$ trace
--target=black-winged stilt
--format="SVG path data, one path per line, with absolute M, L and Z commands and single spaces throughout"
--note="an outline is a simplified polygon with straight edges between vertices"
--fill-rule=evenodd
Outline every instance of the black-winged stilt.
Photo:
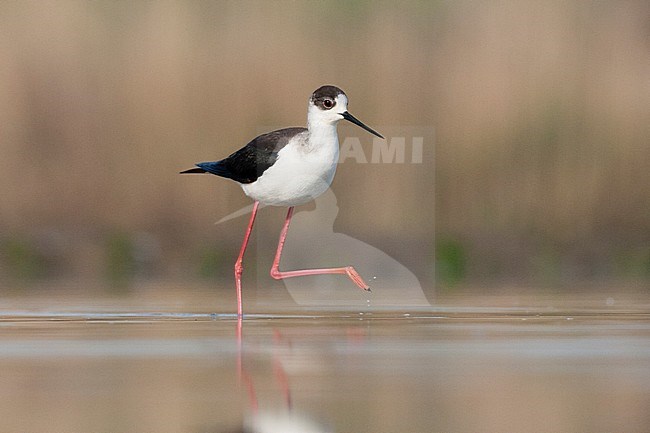
M 235 267 L 238 317 L 243 315 L 241 278 L 243 270 L 243 258 L 260 204 L 289 207 L 270 273 L 274 279 L 323 274 L 346 274 L 360 289 L 369 290 L 369 287 L 352 266 L 286 271 L 279 271 L 279 262 L 295 206 L 309 202 L 323 193 L 329 188 L 335 174 L 339 153 L 339 142 L 336 128 L 339 121 L 345 119 L 382 138 L 380 134 L 362 123 L 347 111 L 348 100 L 346 94 L 338 87 L 327 85 L 316 90 L 309 99 L 307 128 L 298 127 L 282 129 L 260 135 L 243 147 L 226 158 L 218 161 L 197 163 L 196 167 L 180 173 L 208 173 L 231 179 L 240 184 L 245 193 L 254 200 L 254 205 Z

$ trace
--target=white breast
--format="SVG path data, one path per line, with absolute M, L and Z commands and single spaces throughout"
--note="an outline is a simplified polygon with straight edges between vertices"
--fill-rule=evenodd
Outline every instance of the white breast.
M 336 125 L 327 125 L 329 128 L 319 128 L 313 131 L 302 133 L 293 138 L 285 147 L 278 152 L 278 157 L 274 165 L 269 168 L 253 183 L 241 185 L 246 195 L 267 205 L 286 206 L 294 206 L 306 203 L 316 198 L 328 189 L 334 177 L 339 154 L 339 148 Z

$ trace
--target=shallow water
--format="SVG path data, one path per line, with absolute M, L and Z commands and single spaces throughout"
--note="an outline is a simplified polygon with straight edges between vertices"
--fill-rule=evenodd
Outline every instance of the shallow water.
M 616 298 L 592 295 L 569 299 L 550 296 L 449 298 L 432 307 L 409 310 L 370 309 L 363 311 L 272 306 L 239 320 L 231 313 L 204 312 L 208 295 L 180 305 L 172 296 L 148 293 L 136 297 L 96 299 L 79 295 L 17 297 L 0 301 L 0 432 L 234 432 L 244 424 L 267 420 L 308 419 L 324 431 L 351 432 L 507 432 L 645 432 L 650 424 L 650 311 L 646 297 Z

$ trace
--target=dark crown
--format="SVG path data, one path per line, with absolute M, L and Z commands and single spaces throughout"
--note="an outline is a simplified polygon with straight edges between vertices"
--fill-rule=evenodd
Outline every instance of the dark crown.
M 345 95 L 345 92 L 339 88 L 335 86 L 329 85 L 325 85 L 314 91 L 311 97 L 311 101 L 321 100 L 325 98 L 331 98 L 333 99 L 342 94 Z

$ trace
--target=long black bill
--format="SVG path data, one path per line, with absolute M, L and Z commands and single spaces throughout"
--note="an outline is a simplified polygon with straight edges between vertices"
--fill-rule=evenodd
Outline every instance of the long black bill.
M 374 135 L 380 138 L 384 139 L 384 137 L 380 134 L 364 124 L 347 111 L 346 111 L 341 114 L 345 120 L 347 120 L 359 126 Z

